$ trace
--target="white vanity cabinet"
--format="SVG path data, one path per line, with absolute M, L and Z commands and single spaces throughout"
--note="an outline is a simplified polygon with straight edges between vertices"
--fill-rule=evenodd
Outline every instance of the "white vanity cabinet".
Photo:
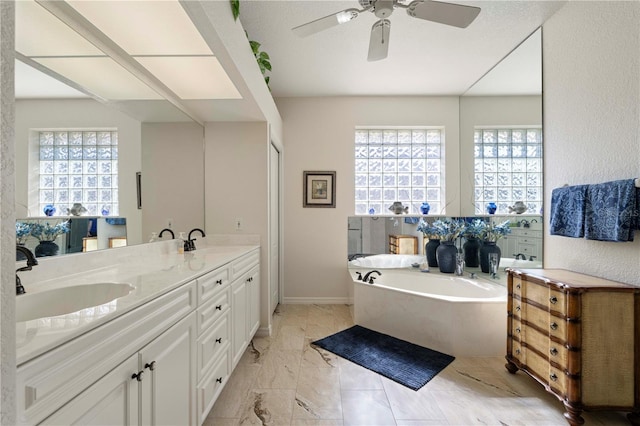
M 195 387 L 195 355 L 194 348 L 196 329 L 195 313 L 191 313 L 110 372 L 40 424 L 47 425 L 95 424 L 100 425 L 185 425 L 194 424 L 196 416 L 194 395 Z
M 260 301 L 259 258 L 259 251 L 256 250 L 231 263 L 231 269 L 233 280 L 231 286 L 232 308 L 232 369 L 236 366 L 250 341 L 259 327 Z
M 196 306 L 196 291 L 195 282 L 190 282 L 151 301 L 105 324 L 35 358 L 17 367 L 17 389 L 18 423 L 30 425 L 38 424 L 100 380 L 128 362 L 133 354 L 137 354 L 144 347 L 163 334 L 170 331 L 171 327 L 194 311 Z M 143 368 L 136 363 L 135 367 L 127 373 L 129 378 Z M 192 360 L 180 367 L 192 369 L 195 367 L 195 355 Z M 102 394 L 101 400 L 117 396 L 109 392 Z M 129 392 L 128 387 L 123 383 L 120 392 Z M 125 424 L 126 415 L 122 414 L 123 421 L 115 424 Z M 145 359 L 145 363 L 153 361 L 151 356 Z M 175 338 L 172 334 L 167 340 Z M 105 390 L 112 386 L 107 384 Z M 195 336 L 195 328 L 191 333 Z M 169 390 L 175 387 L 171 384 Z M 184 372 L 190 376 L 191 372 Z

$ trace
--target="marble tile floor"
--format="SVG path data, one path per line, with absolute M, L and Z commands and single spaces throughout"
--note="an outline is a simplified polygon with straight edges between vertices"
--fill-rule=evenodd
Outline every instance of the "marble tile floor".
M 205 421 L 204 426 L 264 425 L 269 426 L 343 426 L 360 425 L 364 426 L 387 425 L 407 426 L 484 425 L 510 426 L 523 425 L 566 425 L 563 415 L 563 405 L 536 382 L 521 372 L 511 376 L 504 367 L 504 358 L 458 358 L 422 388 L 416 392 L 310 344 L 313 341 L 354 325 L 348 305 L 280 305 L 274 314 L 272 337 L 254 338 Z M 583 413 L 586 425 L 630 425 L 622 412 Z

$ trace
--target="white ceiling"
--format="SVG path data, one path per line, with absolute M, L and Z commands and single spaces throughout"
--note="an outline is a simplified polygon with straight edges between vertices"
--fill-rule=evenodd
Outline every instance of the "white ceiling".
M 305 38 L 299 38 L 292 33 L 291 28 L 347 8 L 360 8 L 357 1 L 242 0 L 240 19 L 251 40 L 260 41 L 262 49 L 270 54 L 272 67 L 270 87 L 274 97 L 373 95 L 460 95 L 464 93 L 529 36 L 565 3 L 558 1 L 461 1 L 455 3 L 476 6 L 482 9 L 477 19 L 465 30 L 409 17 L 403 9 L 396 9 L 390 18 L 391 28 L 389 55 L 384 61 L 370 62 L 366 60 L 371 25 L 378 19 L 368 12 L 360 14 L 357 19 Z M 500 64 L 469 93 L 475 95 L 540 93 L 540 45 L 539 34 L 537 39 L 524 44 L 510 57 L 511 61 Z M 85 96 L 81 82 L 72 88 L 19 62 L 16 66 L 16 98 L 72 98 Z M 208 117 L 206 112 L 212 110 L 209 97 L 197 100 L 198 94 L 181 87 L 177 80 L 169 84 L 184 99 L 186 104 L 205 121 L 219 119 L 225 102 L 236 112 L 241 100 L 216 101 L 216 117 Z M 140 23 L 139 31 L 119 36 L 118 45 L 125 50 L 135 46 L 154 46 L 148 44 L 149 38 L 139 41 L 134 40 L 145 27 Z M 124 11 L 106 20 L 108 10 L 115 11 L 107 5 L 106 9 L 94 11 L 93 24 L 107 32 L 116 17 L 125 15 Z M 159 101 L 130 101 L 139 116 L 149 120 L 159 119 L 150 111 Z M 150 57 L 139 59 L 159 80 L 167 81 L 172 76 L 160 67 L 154 70 Z M 150 5 L 148 1 L 111 0 L 99 3 L 121 7 L 123 3 Z M 30 21 L 17 14 L 17 36 L 22 28 L 33 28 Z M 193 52 L 176 50 L 176 43 L 164 43 L 172 55 L 193 54 Z M 120 106 L 126 104 L 126 93 L 120 92 L 120 97 L 111 99 Z M 163 15 L 163 27 L 172 28 L 171 13 Z M 35 57 L 42 64 L 60 60 Z M 186 65 L 185 69 L 174 75 L 183 75 L 196 65 Z M 135 24 L 124 20 L 120 25 L 129 28 Z M 151 4 L 163 5 L 163 0 L 152 0 Z M 33 45 L 41 48 L 46 38 Z M 72 1 L 75 8 L 85 3 Z M 194 81 L 204 81 L 205 73 Z M 242 119 L 242 115 L 235 112 L 235 119 Z M 180 23 L 184 25 L 184 16 L 180 15 Z M 105 79 L 107 85 L 113 79 Z

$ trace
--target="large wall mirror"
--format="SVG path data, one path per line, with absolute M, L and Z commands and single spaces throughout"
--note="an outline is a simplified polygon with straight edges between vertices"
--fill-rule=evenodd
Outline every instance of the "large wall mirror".
M 137 66 L 132 56 L 125 65 L 113 59 L 118 55 L 128 60 L 121 43 L 117 44 L 91 24 L 86 34 L 57 18 L 53 9 L 62 7 L 73 13 L 63 13 L 81 21 L 85 19 L 64 2 L 52 2 L 42 5 L 34 1 L 16 2 L 16 102 L 15 138 L 16 142 L 16 215 L 19 223 L 48 224 L 52 227 L 69 220 L 67 233 L 57 237 L 61 254 L 143 243 L 149 240 L 149 228 L 157 232 L 173 223 L 175 231 L 189 231 L 193 226 L 203 226 L 204 193 L 201 185 L 192 185 L 179 195 L 183 198 L 175 204 L 164 182 L 155 176 L 171 179 L 164 165 L 173 159 L 170 144 L 181 139 L 183 156 L 193 154 L 193 159 L 202 163 L 203 128 L 186 109 L 180 107 L 150 78 L 145 79 L 146 71 L 130 72 Z M 182 225 L 179 210 L 184 203 L 202 210 L 199 217 Z M 66 212 L 76 201 L 91 208 L 79 217 Z M 108 152 L 100 147 L 102 135 L 108 135 L 113 143 Z M 47 217 L 43 209 L 46 204 L 57 206 L 55 216 Z M 96 168 L 104 174 L 95 179 L 88 178 L 85 173 Z M 34 236 L 25 243 L 33 250 L 39 241 Z M 161 218 L 155 219 L 159 211 L 156 203 L 166 204 Z M 49 134 L 52 147 L 42 148 L 41 143 Z M 89 140 L 88 145 L 71 146 L 78 139 Z M 46 166 L 39 162 L 44 158 L 50 158 Z M 141 189 L 143 204 L 139 206 Z M 73 6 L 84 7 L 81 2 Z M 162 170 L 155 164 L 163 164 Z M 155 149 L 153 157 L 148 154 Z
M 493 220 L 509 220 L 512 232 L 499 242 L 505 259 L 517 257 L 526 259 L 525 267 L 541 267 L 543 241 L 542 192 L 542 63 L 542 29 L 539 28 L 496 65 L 460 97 L 459 121 L 460 125 L 460 218 L 487 217 L 486 205 L 492 201 L 498 206 Z M 398 234 L 416 238 L 416 253 L 423 254 L 422 233 L 416 231 L 415 219 L 399 215 L 373 217 L 359 216 L 349 217 L 348 234 L 349 255 L 390 253 L 389 240 Z M 521 200 L 526 207 L 526 211 L 520 214 L 511 213 L 509 208 Z M 484 131 L 488 144 L 483 146 L 477 142 L 482 141 Z M 533 143 L 530 147 L 525 143 L 527 136 Z M 431 216 L 424 216 L 429 220 L 436 220 Z

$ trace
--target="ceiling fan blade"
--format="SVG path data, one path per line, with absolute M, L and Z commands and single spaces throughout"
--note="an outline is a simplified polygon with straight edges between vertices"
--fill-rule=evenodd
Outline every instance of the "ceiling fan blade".
M 357 9 L 348 9 L 329 15 L 296 27 L 291 30 L 300 37 L 305 37 L 338 25 L 344 23 L 348 22 L 356 18 L 361 11 Z
M 376 22 L 372 27 L 368 55 L 368 61 L 378 61 L 386 58 L 388 53 L 390 29 L 390 21 L 386 19 L 383 19 Z
M 461 5 L 451 3 L 447 3 L 430 0 L 416 0 L 407 5 L 407 13 L 413 17 L 462 28 L 469 26 L 482 10 L 477 7 Z

